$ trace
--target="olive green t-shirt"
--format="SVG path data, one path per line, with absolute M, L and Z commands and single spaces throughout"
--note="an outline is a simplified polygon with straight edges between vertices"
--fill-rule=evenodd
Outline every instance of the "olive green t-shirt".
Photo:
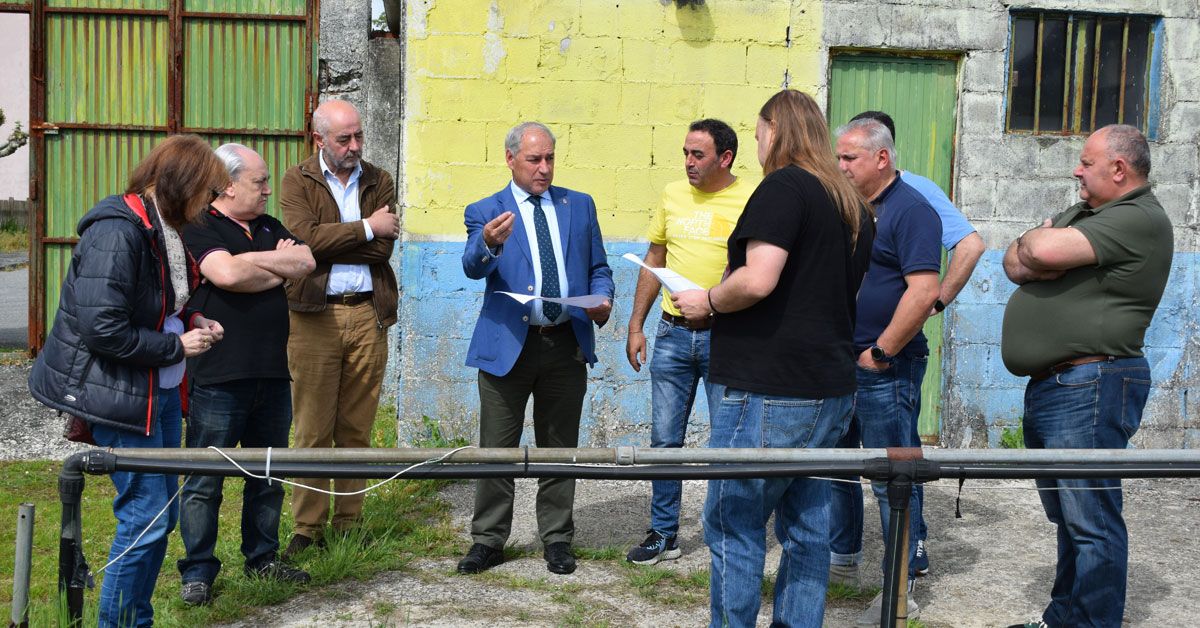
M 1144 336 L 1165 288 L 1173 257 L 1173 232 L 1169 219 L 1147 184 L 1122 197 L 1094 209 L 1081 202 L 1053 218 L 1053 227 L 1075 227 L 1088 239 L 1097 257 L 1096 265 L 1073 268 L 1056 280 L 1032 282 L 1019 286 L 1009 300 L 1004 315 L 1001 345 L 1003 364 L 1016 376 L 1032 375 L 1076 356 L 1103 355 L 1122 357 L 1142 357 Z

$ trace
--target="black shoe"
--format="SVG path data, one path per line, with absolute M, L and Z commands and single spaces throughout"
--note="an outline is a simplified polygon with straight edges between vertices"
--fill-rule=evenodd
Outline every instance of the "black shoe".
M 307 572 L 293 567 L 279 560 L 271 560 L 254 567 L 246 566 L 245 570 L 246 576 L 256 577 L 300 584 L 307 584 L 311 579 Z
M 181 594 L 182 601 L 189 606 L 201 606 L 210 604 L 213 599 L 212 588 L 210 583 L 202 581 L 192 581 L 182 583 Z
M 314 544 L 320 547 L 324 546 L 323 541 L 316 541 L 310 537 L 298 534 L 294 534 L 285 550 L 280 555 L 280 560 L 289 561 L 293 559 L 299 554 Z
M 461 574 L 477 574 L 500 564 L 504 562 L 503 550 L 494 548 L 480 543 L 474 543 L 464 558 L 457 563 L 457 572 Z
M 573 573 L 576 568 L 576 562 L 574 556 L 572 555 L 570 543 L 564 542 L 552 543 L 545 547 L 544 552 L 544 557 L 547 563 L 547 567 L 550 572 L 563 575 Z

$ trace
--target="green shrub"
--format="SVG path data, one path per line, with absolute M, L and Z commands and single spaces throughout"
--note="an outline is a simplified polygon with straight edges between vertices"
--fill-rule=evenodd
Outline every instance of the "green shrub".
M 1001 448 L 1014 449 L 1025 449 L 1023 434 L 1023 420 L 1019 420 L 1016 428 L 1006 427 L 1002 432 L 999 442 Z

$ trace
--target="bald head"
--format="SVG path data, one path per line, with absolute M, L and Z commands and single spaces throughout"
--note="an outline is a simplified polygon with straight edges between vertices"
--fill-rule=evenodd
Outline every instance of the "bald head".
M 357 123 L 360 119 L 359 113 L 355 107 L 347 101 L 339 99 L 333 99 L 321 103 L 313 113 L 312 122 L 312 127 L 315 132 L 322 135 L 328 134 L 331 129 L 332 125 L 338 124 Z
M 1097 133 L 1102 133 L 1111 158 L 1116 159 L 1122 159 L 1127 163 L 1132 174 L 1144 182 L 1148 178 L 1151 168 L 1151 161 L 1148 141 L 1138 128 L 1120 123 L 1103 127 Z
M 1074 173 L 1080 184 L 1080 197 L 1093 209 L 1131 192 L 1145 184 L 1150 170 L 1150 160 L 1148 143 L 1140 131 L 1128 125 L 1109 125 L 1096 131 L 1086 140 Z
M 356 108 L 347 101 L 336 99 L 323 102 L 314 112 L 312 120 L 313 136 L 326 166 L 336 174 L 344 182 L 360 163 L 363 139 L 360 116 Z

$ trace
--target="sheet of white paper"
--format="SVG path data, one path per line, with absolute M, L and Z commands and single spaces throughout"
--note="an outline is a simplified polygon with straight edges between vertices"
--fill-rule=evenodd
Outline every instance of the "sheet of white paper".
M 522 294 L 502 291 L 498 291 L 499 294 L 503 294 L 509 296 L 520 303 L 524 304 L 534 300 L 539 300 L 584 308 L 589 308 L 601 305 L 608 299 L 602 295 L 587 295 L 574 297 L 556 298 Z
M 666 287 L 669 292 L 673 293 L 686 290 L 701 289 L 701 287 L 678 273 L 667 268 L 655 268 L 647 265 L 635 255 L 631 253 L 626 253 L 623 258 L 636 264 L 648 270 Z

